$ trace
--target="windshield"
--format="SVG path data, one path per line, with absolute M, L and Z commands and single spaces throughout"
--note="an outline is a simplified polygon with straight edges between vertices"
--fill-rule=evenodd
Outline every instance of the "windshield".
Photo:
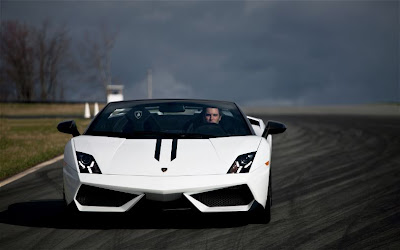
M 157 100 L 150 100 L 146 101 L 136 101 L 109 103 L 95 119 L 89 127 L 85 134 L 90 135 L 130 138 L 198 138 L 198 139 L 219 137 L 251 135 L 252 132 L 246 120 L 238 108 L 234 103 L 225 102 L 201 101 L 187 101 L 181 100 L 175 101 Z

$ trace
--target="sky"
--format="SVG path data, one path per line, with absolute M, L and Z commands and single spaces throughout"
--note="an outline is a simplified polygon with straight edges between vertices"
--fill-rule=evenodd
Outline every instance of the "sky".
M 98 32 L 100 24 L 104 24 L 112 31 L 117 33 L 116 40 L 111 56 L 112 76 L 115 84 L 124 84 L 124 99 L 147 99 L 147 70 L 152 69 L 153 98 L 195 98 L 233 101 L 245 106 L 293 106 L 400 102 L 399 43 L 400 38 L 399 1 L 343 1 L 182 1 L 41 1 L 1 0 L 1 20 L 16 20 L 39 26 L 46 18 L 56 24 L 66 25 L 73 41 L 82 40 L 85 32 Z M 99 84 L 78 78 L 64 83 L 66 87 L 65 99 L 77 101 L 101 101 L 102 93 Z

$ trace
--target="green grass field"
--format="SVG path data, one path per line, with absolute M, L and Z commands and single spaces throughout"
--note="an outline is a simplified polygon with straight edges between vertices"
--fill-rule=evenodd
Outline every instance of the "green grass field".
M 83 116 L 84 110 L 84 104 L 0 104 L 0 178 L 2 180 L 23 171 L 40 163 L 62 154 L 66 143 L 72 136 L 67 134 L 60 133 L 56 128 L 58 123 L 69 118 L 49 118 L 41 119 L 36 117 L 45 116 Z M 92 119 L 75 119 L 81 133 L 85 130 Z M 14 118 L 11 116 L 31 116 L 35 118 Z M 91 110 L 93 113 L 93 105 L 91 105 Z

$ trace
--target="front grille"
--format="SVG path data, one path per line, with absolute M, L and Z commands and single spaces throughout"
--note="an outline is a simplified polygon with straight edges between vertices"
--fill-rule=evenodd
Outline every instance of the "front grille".
M 232 206 L 247 205 L 254 199 L 252 194 L 247 185 L 238 185 L 240 186 L 235 186 L 227 188 L 206 192 L 192 195 L 192 197 L 209 207 Z
M 182 196 L 180 199 L 172 201 L 165 201 L 167 202 L 159 201 L 155 201 L 144 199 L 140 200 L 141 205 L 142 205 L 155 210 L 167 211 L 171 211 L 178 210 L 176 211 L 183 210 L 190 210 L 194 209 L 196 210 L 194 206 L 184 197 Z
M 77 195 L 76 199 L 81 205 L 88 206 L 94 206 L 115 207 L 119 207 L 123 205 L 138 196 L 133 194 L 116 191 L 101 188 L 85 185 L 81 185 Z

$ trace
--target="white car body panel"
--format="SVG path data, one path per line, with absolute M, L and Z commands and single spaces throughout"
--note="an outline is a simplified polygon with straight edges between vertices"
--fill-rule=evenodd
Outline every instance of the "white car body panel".
M 79 210 L 97 212 L 101 211 L 118 212 L 124 212 L 128 210 L 144 197 L 148 199 L 160 201 L 171 201 L 183 195 L 198 209 L 202 212 L 208 212 L 247 211 L 251 206 L 253 202 L 244 206 L 208 207 L 189 196 L 199 192 L 205 192 L 242 184 L 248 185 L 256 201 L 265 207 L 265 204 L 268 186 L 269 168 L 265 163 L 270 160 L 270 154 L 257 153 L 249 174 L 226 174 L 229 168 L 238 155 L 251 152 L 270 152 L 271 147 L 266 139 L 256 136 L 249 136 L 203 139 L 184 139 L 178 140 L 177 157 L 172 162 L 169 158 L 171 153 L 165 154 L 161 153 L 159 162 L 154 157 L 156 139 L 130 139 L 87 136 L 83 135 L 74 138 L 66 145 L 64 159 L 65 157 L 64 179 L 67 204 L 74 200 Z M 136 194 L 140 196 L 119 207 L 82 206 L 75 200 L 78 189 L 83 184 L 128 193 Z M 76 156 L 72 155 L 74 151 L 92 154 L 101 169 L 103 174 L 92 174 L 78 173 Z M 170 152 L 172 139 L 162 139 L 161 151 Z M 160 170 L 164 167 L 168 169 L 165 173 Z M 198 151 L 207 153 L 198 155 Z M 124 161 L 120 159 L 133 159 Z M 134 148 L 139 150 L 128 150 Z
M 261 138 L 256 136 L 228 137 L 208 139 L 179 139 L 177 145 L 177 155 L 175 159 L 171 161 L 171 157 L 172 139 L 162 139 L 160 154 L 160 159 L 156 160 L 154 156 L 156 145 L 156 139 L 132 139 L 86 136 L 82 135 L 73 139 L 76 151 L 88 153 L 94 157 L 97 163 L 101 168 L 103 174 L 122 175 L 166 176 L 176 176 L 226 174 L 230 166 L 239 155 L 257 151 Z M 167 172 L 162 172 L 160 168 L 167 168 Z
M 264 165 L 251 173 L 239 175 L 240 174 L 195 176 L 179 176 L 171 177 L 149 176 L 129 176 L 109 175 L 79 174 L 79 183 L 127 193 L 138 194 L 146 194 L 146 198 L 152 198 L 159 201 L 169 201 L 168 196 L 176 198 L 176 194 L 182 194 L 186 196 L 201 192 L 205 192 L 242 184 L 247 184 L 252 192 L 255 200 L 265 207 L 266 191 L 268 187 L 269 166 Z M 215 207 L 211 208 L 204 206 L 196 206 L 200 211 L 204 212 L 227 211 L 228 207 Z M 82 211 L 100 211 L 101 207 L 94 207 L 82 206 L 77 207 Z M 72 190 L 73 195 L 69 196 L 68 204 L 76 197 L 79 186 L 75 188 L 65 190 Z M 245 206 L 239 209 L 247 208 L 247 210 L 238 210 L 234 207 L 230 207 L 232 211 L 247 211 L 249 207 Z M 128 210 L 132 206 L 123 206 L 119 211 L 123 212 Z M 112 211 L 107 207 L 103 207 L 104 211 Z

